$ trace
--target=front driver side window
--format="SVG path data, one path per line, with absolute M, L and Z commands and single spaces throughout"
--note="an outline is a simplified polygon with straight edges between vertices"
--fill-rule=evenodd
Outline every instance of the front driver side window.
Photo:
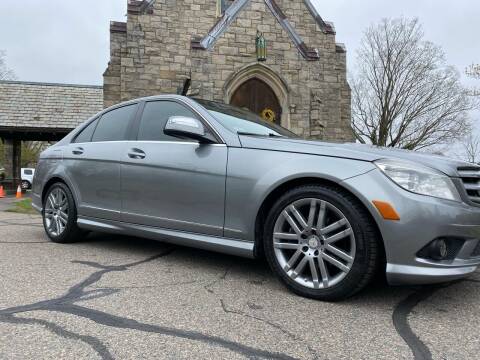
M 176 102 L 170 101 L 152 101 L 146 103 L 140 124 L 137 140 L 158 141 L 176 141 L 180 142 L 184 140 L 164 134 L 163 130 L 168 119 L 172 116 L 184 116 L 198 119 L 198 116 L 192 111 L 186 107 Z

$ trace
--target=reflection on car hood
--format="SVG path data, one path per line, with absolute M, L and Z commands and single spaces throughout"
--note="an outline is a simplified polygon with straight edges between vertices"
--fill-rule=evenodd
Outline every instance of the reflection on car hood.
M 457 167 L 473 166 L 471 164 L 439 155 L 434 155 L 406 150 L 351 143 L 333 143 L 300 139 L 284 138 L 271 138 L 252 136 L 239 136 L 243 147 L 269 150 L 293 152 L 354 159 L 364 161 L 373 161 L 386 158 L 410 161 L 424 165 L 441 171 L 450 176 L 458 176 Z

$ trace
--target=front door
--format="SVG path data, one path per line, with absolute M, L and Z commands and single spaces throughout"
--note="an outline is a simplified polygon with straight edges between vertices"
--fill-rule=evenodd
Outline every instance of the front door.
M 146 102 L 138 128 L 137 140 L 129 141 L 121 160 L 121 182 L 123 203 L 122 210 L 122 218 L 125 222 L 218 236 L 223 236 L 225 184 L 227 157 L 227 147 L 223 144 L 200 144 L 195 141 L 187 141 L 166 135 L 163 131 L 166 122 L 170 116 L 184 116 L 200 118 L 190 108 L 179 102 L 163 100 Z
M 242 108 L 246 108 L 255 113 L 256 113 L 265 119 L 281 125 L 281 108 L 277 98 L 271 87 L 261 80 L 256 78 L 253 78 L 243 83 L 233 94 L 230 101 L 231 104 Z

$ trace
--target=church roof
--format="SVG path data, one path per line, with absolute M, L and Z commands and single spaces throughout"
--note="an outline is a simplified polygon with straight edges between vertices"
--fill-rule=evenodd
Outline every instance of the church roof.
M 210 49 L 218 39 L 228 28 L 243 8 L 248 4 L 250 0 L 235 0 L 225 11 L 208 33 L 202 38 L 196 38 L 191 41 L 192 48 L 199 49 Z M 278 5 L 275 0 L 264 0 L 265 4 L 286 32 L 299 51 L 306 60 L 318 60 L 320 56 L 317 49 L 309 48 L 301 38 L 289 21 L 287 17 Z M 332 23 L 324 21 L 311 0 L 303 0 L 308 10 L 315 20 L 322 31 L 326 34 L 335 34 L 335 30 Z M 153 13 L 153 4 L 156 0 L 128 0 L 128 14 L 135 14 Z M 122 26 L 115 26 L 122 23 L 115 23 L 111 28 L 111 32 L 125 32 L 126 28 Z
M 129 0 L 127 6 L 127 12 L 130 14 L 136 14 L 151 13 L 152 11 L 152 6 L 155 1 L 156 0 Z
M 313 4 L 311 0 L 303 0 L 305 4 L 309 11 L 316 21 L 322 31 L 327 34 L 336 34 L 333 24 L 329 22 L 324 21 Z
M 90 117 L 103 109 L 103 87 L 99 86 L 45 83 L 12 81 L 0 81 L 0 130 L 29 129 L 33 131 L 36 129 L 71 130 Z
M 227 29 L 244 7 L 248 4 L 250 0 L 235 0 L 226 10 L 222 16 L 206 35 L 202 38 L 192 40 L 192 47 L 199 49 L 210 49 L 218 39 Z M 301 38 L 289 21 L 287 17 L 278 5 L 275 0 L 264 0 L 265 4 L 286 32 L 304 58 L 308 60 L 319 60 L 319 54 L 317 49 L 309 48 Z M 322 31 L 327 34 L 336 34 L 332 24 L 324 21 L 319 14 L 311 0 L 303 0 L 309 11 L 316 21 Z

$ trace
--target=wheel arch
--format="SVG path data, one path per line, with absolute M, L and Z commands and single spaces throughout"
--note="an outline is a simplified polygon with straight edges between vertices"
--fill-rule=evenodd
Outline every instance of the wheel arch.
M 75 192 L 68 182 L 63 178 L 57 175 L 53 176 L 47 181 L 43 187 L 41 196 L 42 204 L 43 206 L 45 199 L 45 197 L 48 191 L 51 187 L 53 185 L 56 183 L 61 183 L 65 185 L 71 191 L 75 205 L 76 207 L 77 205 L 77 200 Z
M 255 220 L 255 232 L 254 255 L 257 258 L 261 258 L 264 256 L 263 243 L 263 224 L 269 211 L 278 197 L 287 191 L 296 187 L 306 185 L 325 185 L 332 186 L 343 192 L 348 194 L 357 200 L 359 205 L 363 208 L 375 227 L 379 239 L 381 240 L 379 245 L 380 245 L 382 260 L 384 260 L 386 255 L 385 256 L 384 240 L 378 223 L 368 207 L 364 204 L 362 200 L 351 191 L 337 182 L 328 179 L 317 177 L 301 177 L 299 178 L 291 179 L 277 185 L 264 199 L 257 213 Z

